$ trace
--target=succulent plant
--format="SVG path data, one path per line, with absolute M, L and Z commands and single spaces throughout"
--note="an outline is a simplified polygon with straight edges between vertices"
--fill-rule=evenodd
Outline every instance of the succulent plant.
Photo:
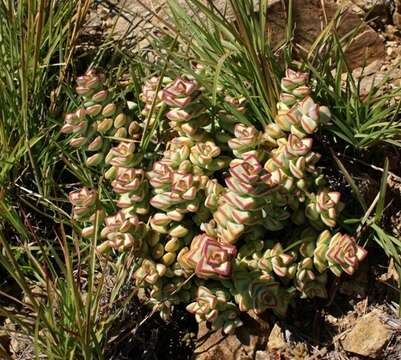
M 211 119 L 204 111 L 205 109 L 199 98 L 201 94 L 200 88 L 198 82 L 194 79 L 180 77 L 176 79 L 169 85 L 165 87 L 162 93 L 162 99 L 163 103 L 170 107 L 170 108 L 166 115 L 170 122 L 170 126 L 180 134 L 180 136 L 186 136 L 202 142 L 207 136 L 206 132 L 201 128 L 210 124 Z
M 220 156 L 221 152 L 220 148 L 212 141 L 207 141 L 205 142 L 200 142 L 195 145 L 191 147 L 190 152 L 189 158 L 194 167 L 199 169 L 198 172 L 195 168 L 195 172 L 200 173 L 210 174 L 222 169 L 228 165 L 230 158 L 226 156 Z
M 137 166 L 141 161 L 144 156 L 140 153 L 135 153 L 136 147 L 135 142 L 128 142 L 121 142 L 116 146 L 111 148 L 107 155 L 105 159 L 106 164 L 111 165 L 105 174 L 105 177 L 110 180 L 115 178 L 118 170 L 117 169 L 121 167 L 128 168 Z
M 320 106 L 314 102 L 312 98 L 309 96 L 311 91 L 307 84 L 309 79 L 308 74 L 295 71 L 288 69 L 285 76 L 281 81 L 281 89 L 280 100 L 277 105 L 278 111 L 274 124 L 268 125 L 265 130 L 265 139 L 272 144 L 275 144 L 280 135 L 280 131 L 289 132 L 299 138 L 307 136 L 317 131 L 320 125 L 328 122 L 331 116 L 328 108 L 324 106 Z
M 86 166 L 93 166 L 104 165 L 104 159 L 111 145 L 110 139 L 115 139 L 114 141 L 127 138 L 132 139 L 137 139 L 140 128 L 138 123 L 130 119 L 124 111 L 123 107 L 112 100 L 113 97 L 104 85 L 105 81 L 105 75 L 95 70 L 90 70 L 85 74 L 77 79 L 76 93 L 82 98 L 82 106 L 72 113 L 65 115 L 65 123 L 60 132 L 73 135 L 69 142 L 72 147 L 80 148 L 83 147 L 89 156 L 86 160 Z
M 162 96 L 164 87 L 171 82 L 171 79 L 165 77 L 160 81 L 159 77 L 154 76 L 147 80 L 145 82 L 142 88 L 142 93 L 141 91 L 140 98 L 144 104 L 141 114 L 145 117 L 145 126 L 153 126 L 155 122 L 157 114 L 160 110 L 163 105 Z M 158 90 L 159 81 L 160 83 L 160 89 Z M 153 111 L 151 110 L 153 105 Z
M 195 301 L 189 304 L 186 308 L 189 312 L 194 314 L 197 322 L 207 321 L 211 323 L 214 329 L 222 328 L 225 334 L 232 334 L 236 328 L 242 326 L 243 322 L 239 319 L 237 307 L 233 303 L 228 301 L 230 297 L 226 290 L 218 289 L 214 289 L 212 290 L 204 286 L 199 286 L 198 289 Z
M 329 271 L 339 277 L 343 272 L 352 275 L 367 253 L 351 236 L 334 231 L 341 208 L 340 194 L 327 188 L 321 169 L 316 167 L 321 155 L 312 151 L 313 135 L 330 117 L 328 109 L 313 102 L 307 74 L 288 70 L 281 83 L 281 94 L 276 118 L 262 132 L 253 126 L 235 123 L 236 118 L 228 109 L 246 112 L 244 98 L 225 97 L 224 109 L 210 116 L 204 91 L 194 77 L 184 76 L 174 79 L 153 77 L 145 82 L 142 93 L 144 123 L 133 122 L 121 112 L 104 86 L 105 78 L 101 73 L 89 72 L 78 80 L 77 92 L 83 98 L 83 105 L 76 113 L 68 114 L 62 131 L 72 135 L 70 145 L 83 147 L 94 155 L 88 158 L 89 165 L 102 164 L 101 171 L 110 182 L 119 211 L 108 215 L 94 191 L 86 188 L 70 193 L 69 198 L 73 206 L 73 217 L 84 225 L 83 236 L 93 236 L 96 218 L 102 242 L 97 248 L 99 254 L 111 249 L 118 252 L 131 251 L 135 258 L 134 275 L 136 286 L 145 289 L 148 304 L 164 319 L 168 319 L 177 304 L 183 303 L 199 322 L 208 321 L 213 329 L 222 328 L 225 333 L 232 333 L 242 324 L 238 312 L 251 312 L 260 314 L 269 309 L 279 316 L 283 316 L 295 295 L 302 298 L 327 297 L 326 287 Z M 165 121 L 169 121 L 171 138 L 165 143 L 157 143 L 158 138 L 152 138 L 146 155 L 136 145 L 143 127 L 158 126 L 163 134 Z M 201 66 L 195 72 L 206 71 Z M 161 121 L 156 124 L 156 115 Z
M 78 190 L 70 192 L 68 196 L 69 200 L 73 207 L 73 218 L 78 221 L 84 224 L 90 224 L 83 229 L 81 233 L 82 237 L 88 237 L 94 234 L 95 228 L 96 217 L 98 217 L 97 222 L 98 220 L 99 225 L 103 219 L 104 213 L 98 201 L 97 194 L 95 190 L 84 187 Z
M 262 137 L 262 133 L 257 130 L 254 126 L 246 126 L 243 124 L 239 123 L 234 126 L 234 133 L 235 137 L 229 140 L 228 144 L 237 158 L 247 157 L 251 152 L 259 158 L 261 153 L 257 151 L 261 144 Z
M 286 106 L 288 108 L 292 106 L 310 94 L 310 89 L 307 85 L 309 80 L 308 74 L 295 71 L 291 69 L 287 69 L 285 77 L 281 79 L 281 88 L 280 101 L 278 107 L 282 107 Z
M 146 283 L 150 285 L 155 285 L 160 278 L 166 273 L 166 266 L 162 264 L 156 264 L 153 260 L 144 258 L 140 266 L 136 271 L 134 275 L 135 280 L 138 287 L 142 287 L 143 283 Z
M 244 231 L 247 225 L 256 224 L 261 218 L 263 214 L 262 209 L 266 202 L 266 197 L 279 183 L 280 179 L 276 177 L 279 173 L 271 174 L 266 172 L 254 154 L 249 154 L 243 159 L 239 159 L 233 160 L 230 164 L 230 176 L 225 179 L 227 190 L 220 198 L 220 202 L 216 211 L 214 212 L 213 217 L 217 225 L 217 231 L 222 239 L 226 242 L 235 243 Z
M 306 216 L 310 219 L 311 223 L 319 227 L 319 225 L 324 225 L 332 228 L 336 226 L 336 221 L 337 213 L 343 209 L 343 205 L 340 201 L 341 194 L 338 192 L 331 192 L 326 189 L 323 189 L 315 195 L 310 197 L 305 211 Z
M 315 297 L 326 298 L 327 296 L 326 284 L 327 280 L 327 274 L 315 271 L 313 264 L 313 258 L 307 257 L 298 263 L 298 268 L 296 273 L 294 282 L 297 290 L 301 292 L 301 298 L 311 298 Z
M 309 138 L 300 139 L 294 135 L 289 135 L 288 140 L 282 140 L 278 148 L 271 150 L 271 156 L 265 164 L 265 169 L 271 173 L 278 171 L 282 179 L 282 183 L 288 192 L 292 190 L 297 186 L 298 180 L 302 180 L 309 175 L 315 176 L 318 175 L 317 171 L 315 167 L 316 162 L 320 159 L 320 155 L 311 151 L 313 139 Z M 302 186 L 303 182 L 298 183 Z
M 150 204 L 154 207 L 169 213 L 173 212 L 183 214 L 187 212 L 194 212 L 198 211 L 201 200 L 198 193 L 202 188 L 205 181 L 200 175 L 195 175 L 181 171 L 172 171 L 165 164 L 155 163 L 153 170 L 149 173 L 151 177 L 149 181 L 151 185 L 155 187 L 160 185 L 165 186 L 168 180 L 169 186 L 167 191 L 160 191 L 161 187 L 157 188 L 158 192 L 150 200 Z M 159 178 L 155 177 L 159 174 Z
M 104 226 L 101 232 L 101 238 L 107 239 L 97 247 L 97 251 L 101 253 L 109 249 L 113 249 L 121 252 L 131 249 L 136 252 L 144 251 L 144 238 L 147 232 L 146 225 L 135 216 L 126 216 L 124 212 L 120 211 L 113 216 L 109 216 L 104 219 Z
M 302 138 L 313 133 L 317 130 L 321 123 L 327 123 L 331 117 L 330 112 L 327 107 L 322 106 L 322 107 L 315 103 L 311 97 L 307 97 L 289 109 L 280 109 L 275 119 L 275 124 L 279 126 L 280 129 Z
M 366 257 L 367 253 L 365 249 L 357 245 L 355 238 L 352 237 L 346 234 L 336 233 L 333 236 L 328 230 L 324 230 L 320 235 L 317 241 L 316 248 L 314 252 L 314 263 L 319 272 L 324 272 L 328 267 L 336 276 L 340 276 L 343 271 L 350 275 L 354 273 L 361 261 Z
M 129 214 L 147 214 L 149 211 L 149 186 L 145 171 L 142 169 L 138 169 L 127 167 L 118 167 L 115 179 L 112 182 L 112 186 L 115 193 L 119 195 L 119 199 L 117 201 L 117 206 Z
M 281 243 L 276 243 L 271 249 L 267 249 L 259 260 L 258 265 L 260 269 L 269 273 L 273 273 L 279 277 L 288 278 L 293 278 L 296 272 L 297 268 L 296 257 L 296 253 L 293 251 L 286 253 L 284 252 Z
M 223 243 L 205 234 L 201 234 L 193 237 L 190 248 L 184 248 L 179 256 L 178 261 L 182 268 L 189 270 L 193 270 L 198 277 L 203 278 L 228 278 L 231 274 L 232 262 L 236 255 L 237 251 L 235 246 L 227 243 Z
M 254 271 L 249 272 L 242 270 L 238 270 L 240 271 L 234 272 L 233 279 L 234 290 L 233 291 L 235 300 L 239 307 L 240 311 L 253 311 L 257 314 L 261 314 L 268 309 L 270 309 L 279 316 L 283 316 L 285 314 L 288 304 L 291 299 L 291 292 L 287 292 L 271 274 Z
M 85 220 L 90 218 L 96 210 L 97 194 L 95 190 L 84 187 L 82 189 L 70 192 L 68 196 L 70 202 L 73 206 L 73 215 L 74 219 L 79 220 Z

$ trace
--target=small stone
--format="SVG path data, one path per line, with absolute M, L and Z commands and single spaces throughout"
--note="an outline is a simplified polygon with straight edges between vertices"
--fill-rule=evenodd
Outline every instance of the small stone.
M 338 319 L 332 315 L 329 314 L 325 316 L 325 320 L 330 324 L 334 324 L 338 323 Z
M 382 64 L 382 61 L 378 60 L 376 60 L 366 66 L 364 68 L 360 67 L 354 70 L 353 69 L 352 75 L 353 73 L 354 78 L 359 79 L 362 75 L 365 76 L 372 75 L 378 72 Z
M 342 345 L 345 351 L 366 357 L 379 358 L 382 350 L 392 336 L 392 331 L 384 325 L 380 318 L 381 311 L 377 310 L 373 310 L 373 311 L 357 320 L 355 325 L 342 342 Z
M 266 360 L 270 358 L 269 353 L 266 351 L 262 351 L 258 350 L 260 351 L 256 351 L 255 358 L 255 360 Z
M 275 351 L 284 348 L 286 345 L 282 330 L 278 323 L 275 323 L 275 324 L 269 336 L 267 347 L 269 351 Z
M 386 34 L 395 34 L 400 31 L 399 30 L 396 26 L 389 24 L 385 26 L 385 30 Z M 396 39 L 391 39 L 394 40 Z

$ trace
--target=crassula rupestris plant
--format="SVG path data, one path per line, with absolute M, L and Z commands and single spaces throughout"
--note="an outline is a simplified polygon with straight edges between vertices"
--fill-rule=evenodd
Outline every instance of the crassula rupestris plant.
M 105 75 L 92 70 L 77 80 L 77 92 L 83 104 L 76 112 L 66 115 L 62 132 L 70 134 L 69 143 L 88 154 L 87 166 L 98 165 L 111 186 L 118 212 L 113 214 L 92 189 L 83 188 L 68 195 L 73 207 L 73 218 L 83 226 L 82 236 L 93 237 L 98 230 L 98 254 L 108 251 L 131 252 L 136 259 L 133 271 L 136 286 L 144 288 L 151 306 L 166 320 L 176 305 L 183 303 L 199 322 L 208 322 L 214 329 L 222 328 L 225 333 L 231 333 L 242 324 L 240 312 L 251 312 L 259 314 L 269 310 L 283 317 L 294 298 L 327 297 L 326 285 L 329 276 L 352 275 L 367 254 L 354 237 L 337 231 L 337 218 L 343 207 L 339 192 L 331 191 L 318 164 L 321 156 L 313 150 L 313 134 L 330 119 L 329 109 L 313 102 L 307 74 L 289 70 L 281 82 L 281 92 L 274 121 L 263 129 L 241 123 L 233 124 L 234 117 L 225 110 L 210 113 L 208 97 L 194 77 L 182 76 L 175 79 L 153 77 L 144 83 L 138 115 L 123 113 L 123 104 L 116 105 L 105 86 Z M 158 157 L 145 155 L 137 144 L 138 136 L 150 126 L 169 127 L 173 137 L 163 145 Z M 247 116 L 245 99 L 225 95 L 223 101 Z

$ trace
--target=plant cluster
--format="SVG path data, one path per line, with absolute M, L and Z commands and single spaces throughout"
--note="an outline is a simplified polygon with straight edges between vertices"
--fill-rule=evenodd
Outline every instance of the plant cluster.
M 143 85 L 142 102 L 143 112 L 149 122 L 133 121 L 115 102 L 105 86 L 105 75 L 92 70 L 77 80 L 76 91 L 82 99 L 82 106 L 74 113 L 66 115 L 62 131 L 71 135 L 69 143 L 84 150 L 88 155 L 86 162 L 87 166 L 97 166 L 111 184 L 119 211 L 113 214 L 104 204 L 93 189 L 83 188 L 70 194 L 74 218 L 83 225 L 82 237 L 100 237 L 103 241 L 96 247 L 100 254 L 108 250 L 133 252 L 137 259 L 134 275 L 137 286 L 145 289 L 150 304 L 167 320 L 175 304 L 184 303 L 198 322 L 207 321 L 214 328 L 222 328 L 225 333 L 231 333 L 241 325 L 240 312 L 254 311 L 257 315 L 269 309 L 279 316 L 284 315 L 290 302 L 297 296 L 302 298 L 327 297 L 326 286 L 329 271 L 339 277 L 343 272 L 352 275 L 367 253 L 353 237 L 336 230 L 336 219 L 342 208 L 339 192 L 330 191 L 321 170 L 316 166 L 321 156 L 313 150 L 313 134 L 330 119 L 330 110 L 312 100 L 307 74 L 289 70 L 281 81 L 281 92 L 274 121 L 261 131 L 253 126 L 240 123 L 234 124 L 227 114 L 210 112 L 204 90 L 191 75 L 170 79 L 151 78 Z M 152 163 L 136 145 L 147 126 L 157 126 L 157 121 L 167 125 L 174 136 L 167 142 L 160 158 Z M 225 96 L 224 101 L 246 116 L 244 100 Z

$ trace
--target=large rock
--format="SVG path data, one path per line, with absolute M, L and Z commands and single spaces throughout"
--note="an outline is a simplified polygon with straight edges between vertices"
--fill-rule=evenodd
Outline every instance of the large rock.
M 210 331 L 202 322 L 199 327 L 198 338 L 198 346 L 196 347 L 194 355 L 197 360 L 246 360 L 255 358 L 257 350 L 262 350 L 266 349 L 268 329 L 252 318 L 247 318 L 244 326 L 236 330 L 235 334 L 231 335 L 223 335 L 221 330 L 213 332 Z
M 360 30 L 345 50 L 348 61 L 348 65 L 353 69 L 378 59 L 383 59 L 385 55 L 384 41 L 372 28 L 363 23 L 356 11 L 350 6 L 343 6 L 344 12 L 338 28 L 338 35 L 342 37 L 350 33 L 359 27 Z M 325 7 L 322 7 L 322 0 L 294 0 L 294 20 L 296 28 L 294 36 L 297 44 L 303 48 L 308 50 L 319 36 L 326 25 L 326 19 L 329 23 L 336 14 L 339 9 L 338 5 L 331 1 L 324 1 Z M 287 21 L 286 12 L 281 2 L 276 2 L 270 5 L 268 19 L 269 19 L 273 43 L 278 44 L 284 42 Z
M 381 352 L 392 336 L 392 331 L 384 325 L 380 318 L 381 312 L 377 309 L 358 319 L 355 325 L 342 342 L 342 345 L 345 351 L 367 357 L 376 358 L 381 358 Z
M 338 31 L 340 37 L 352 32 L 359 27 L 360 31 L 350 44 L 345 51 L 349 62 L 349 66 L 353 69 L 364 65 L 378 59 L 383 59 L 385 54 L 384 41 L 371 27 L 363 23 L 351 2 L 347 1 L 348 6 L 341 5 L 345 10 Z M 304 49 L 309 49 L 326 25 L 335 15 L 340 6 L 333 0 L 327 0 L 323 2 L 319 0 L 294 0 L 295 41 Z M 279 46 L 284 42 L 286 35 L 287 11 L 282 0 L 270 0 L 268 11 L 268 29 L 274 46 Z M 117 26 L 120 32 L 124 32 L 131 22 L 138 21 L 138 15 L 144 16 L 146 10 L 136 1 L 126 1 L 127 16 L 122 17 Z M 168 20 L 168 11 L 163 0 L 141 0 L 143 4 L 156 14 L 153 18 L 152 23 L 162 25 L 164 21 Z M 225 12 L 230 19 L 234 19 L 232 11 L 225 0 L 218 0 L 213 2 L 216 7 Z M 178 0 L 184 9 L 188 9 L 187 0 Z

